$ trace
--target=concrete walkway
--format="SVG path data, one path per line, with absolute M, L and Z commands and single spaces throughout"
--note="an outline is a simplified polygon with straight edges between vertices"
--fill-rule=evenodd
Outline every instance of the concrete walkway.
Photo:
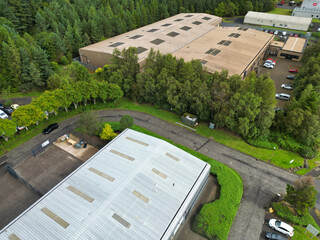
M 292 184 L 298 177 L 298 176 L 277 167 L 256 159 L 233 149 L 180 127 L 145 113 L 126 110 L 111 109 L 109 110 L 102 110 L 97 112 L 101 118 L 107 121 L 119 121 L 121 117 L 126 114 L 131 115 L 134 119 L 136 125 L 140 126 L 167 138 L 175 142 L 197 151 L 225 164 L 237 171 L 241 175 L 244 185 L 244 194 L 230 232 L 228 239 L 236 240 L 251 239 L 259 239 L 262 229 L 265 213 L 265 207 L 270 199 L 277 193 L 285 194 L 285 188 L 287 183 Z M 52 132 L 49 136 L 40 134 L 5 155 L 8 157 L 8 163 L 15 166 L 27 159 L 27 155 L 32 155 L 31 150 L 32 149 L 48 139 L 52 141 L 58 137 L 71 130 L 75 129 L 75 122 L 80 117 L 76 116 L 59 123 L 59 129 Z M 320 186 L 318 180 L 315 180 L 316 186 L 319 192 Z M 320 202 L 318 194 L 317 209 Z

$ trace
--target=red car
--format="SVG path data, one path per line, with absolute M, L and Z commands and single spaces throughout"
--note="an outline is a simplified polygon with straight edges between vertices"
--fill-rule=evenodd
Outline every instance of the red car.
M 273 34 L 274 32 L 272 30 L 268 33 Z
M 295 37 L 299 37 L 296 33 L 294 36 Z
M 275 62 L 277 61 L 271 58 L 266 59 L 269 60 L 273 62 L 273 63 L 277 63 Z
M 298 73 L 299 69 L 289 69 L 289 72 L 292 73 Z

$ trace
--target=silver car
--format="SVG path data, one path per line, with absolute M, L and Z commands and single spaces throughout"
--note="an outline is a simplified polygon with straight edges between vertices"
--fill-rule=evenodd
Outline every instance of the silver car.
M 293 88 L 292 84 L 282 84 L 281 87 L 288 90 L 293 90 Z
M 281 93 L 279 94 L 275 94 L 275 98 L 282 100 L 287 100 L 287 102 L 290 98 L 290 95 L 285 93 Z
M 8 115 L 4 112 L 1 110 L 0 111 L 0 118 L 3 119 L 7 119 L 8 117 Z
M 273 69 L 274 66 L 272 64 L 268 63 L 264 63 L 263 66 L 264 67 L 271 69 Z

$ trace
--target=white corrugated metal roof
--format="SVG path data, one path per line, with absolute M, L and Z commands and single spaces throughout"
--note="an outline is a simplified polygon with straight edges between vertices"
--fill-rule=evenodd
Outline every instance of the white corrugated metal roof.
M 148 240 L 161 238 L 203 172 L 209 165 L 199 159 L 164 141 L 132 130 L 126 130 L 66 178 L 1 231 L 0 239 L 27 239 L 37 240 L 52 239 L 110 239 L 118 240 L 131 239 Z
M 302 17 L 290 16 L 286 15 L 274 14 L 260 12 L 250 11 L 246 14 L 245 19 L 244 23 L 245 21 L 246 23 L 246 18 L 254 18 L 262 20 L 266 20 L 283 21 L 287 22 L 303 24 L 310 25 L 312 20 L 312 18 Z

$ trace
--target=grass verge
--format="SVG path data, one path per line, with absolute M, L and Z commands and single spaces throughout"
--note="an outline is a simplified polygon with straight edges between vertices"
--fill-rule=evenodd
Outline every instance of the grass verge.
M 281 149 L 268 149 L 255 147 L 247 143 L 238 136 L 225 130 L 217 129 L 208 129 L 208 122 L 200 122 L 196 129 L 197 133 L 208 138 L 212 138 L 216 141 L 246 154 L 270 163 L 280 167 L 286 169 L 303 165 L 303 159 L 299 154 Z M 9 142 L 5 142 L 2 138 L 0 141 L 3 144 L 7 151 L 9 151 L 30 139 L 41 132 L 46 124 L 54 122 L 59 122 L 76 115 L 86 110 L 98 110 L 112 108 L 133 110 L 147 113 L 169 122 L 174 123 L 180 121 L 180 116 L 172 112 L 160 109 L 148 104 L 138 104 L 131 101 L 126 98 L 120 98 L 117 103 L 106 103 L 108 104 L 98 103 L 95 105 L 87 105 L 87 107 L 81 106 L 78 109 L 67 112 L 60 110 L 57 116 L 50 116 L 49 121 L 45 120 L 37 126 L 31 127 L 28 132 L 9 139 Z M 320 157 L 319 157 L 311 161 L 310 167 L 316 167 L 320 161 Z M 308 169 L 302 169 L 297 173 L 302 175 L 309 171 Z M 0 150 L 0 157 L 5 153 L 2 147 Z M 294 161 L 290 164 L 293 159 Z
M 131 129 L 159 138 L 168 142 L 183 150 L 208 163 L 211 165 L 211 174 L 217 175 L 217 180 L 220 186 L 220 197 L 213 202 L 204 204 L 200 211 L 196 217 L 192 227 L 194 231 L 210 239 L 219 239 L 223 240 L 227 238 L 242 197 L 243 191 L 243 183 L 241 177 L 232 169 L 223 164 L 195 151 L 183 146 L 141 127 L 134 125 Z M 108 123 L 116 130 L 118 127 L 118 123 L 110 122 Z
M 317 19 L 313 18 L 312 21 L 314 23 L 320 23 L 320 19 Z
M 292 11 L 291 9 L 277 8 L 277 7 L 272 10 L 267 13 L 273 14 L 286 15 L 287 15 L 291 16 L 292 12 Z
M 42 93 L 43 92 L 34 91 L 30 91 L 32 92 L 25 93 L 25 94 L 20 92 L 14 93 L 10 93 L 8 96 L 8 98 L 14 98 L 29 97 L 37 97 L 41 95 Z
M 290 239 L 293 240 L 305 240 L 312 239 L 312 234 L 310 232 L 306 232 L 306 229 L 300 226 L 294 225 L 294 236 Z

